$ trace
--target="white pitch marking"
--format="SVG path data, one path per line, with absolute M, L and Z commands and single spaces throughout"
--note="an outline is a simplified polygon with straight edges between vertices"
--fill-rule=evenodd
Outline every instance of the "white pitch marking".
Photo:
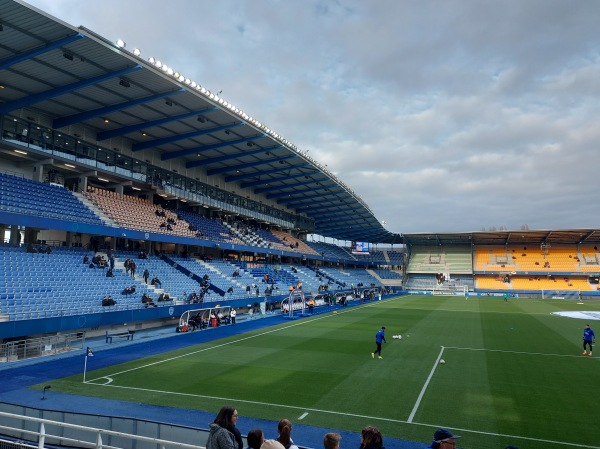
M 411 412 L 407 421 L 408 423 L 412 423 L 414 416 L 416 413 L 418 408 L 427 388 L 430 381 L 436 369 L 443 354 L 444 350 L 444 346 L 442 346 L 440 352 L 424 385 Z
M 127 387 L 105 384 L 94 384 L 94 385 L 103 387 L 142 391 L 147 392 L 201 398 L 213 399 L 235 403 L 245 403 L 254 404 L 298 410 L 307 410 L 319 413 L 353 417 L 357 417 L 363 419 L 374 420 L 427 427 L 429 428 L 448 427 L 444 426 L 415 422 L 409 422 L 402 420 L 364 415 L 347 413 L 318 409 L 260 402 L 229 398 L 217 397 L 185 393 L 171 392 L 133 387 Z M 454 430 L 492 436 L 508 437 L 512 439 L 521 439 L 529 441 L 542 442 L 582 448 L 587 449 L 597 449 L 597 446 L 590 446 L 581 444 L 542 439 L 504 434 L 452 427 Z
M 519 439 L 529 441 L 539 442 L 546 443 L 562 445 L 590 449 L 596 449 L 598 445 L 592 446 L 582 444 L 565 442 L 552 440 L 541 439 L 529 437 L 514 435 L 504 434 L 493 432 L 489 432 L 473 430 L 464 428 L 460 428 L 452 427 L 452 429 L 458 432 L 465 432 L 483 435 L 502 437 L 507 437 L 511 439 Z M 424 426 L 436 428 L 443 427 L 448 427 L 429 424 L 414 422 L 410 424 Z
M 306 412 L 302 414 L 298 419 L 299 420 L 301 420 L 307 416 L 308 416 L 308 412 Z
M 527 355 L 544 356 L 561 357 L 578 358 L 582 358 L 582 355 L 564 354 L 541 353 L 531 352 L 517 351 L 494 349 L 475 348 L 453 347 L 446 347 L 446 349 L 463 350 L 475 351 L 490 352 L 511 353 L 509 354 Z

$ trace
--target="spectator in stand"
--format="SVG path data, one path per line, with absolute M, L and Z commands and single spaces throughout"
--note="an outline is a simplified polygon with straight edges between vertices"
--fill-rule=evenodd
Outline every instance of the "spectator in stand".
M 324 436 L 323 442 L 324 446 L 324 449 L 339 449 L 340 445 L 341 435 L 338 433 L 326 433 Z
M 117 304 L 116 301 L 114 301 L 113 297 L 109 295 L 110 296 L 105 296 L 102 301 L 102 306 L 106 307 L 107 306 L 112 306 Z
M 281 419 L 278 424 L 278 428 L 277 428 L 279 436 L 278 435 L 277 441 L 283 445 L 285 449 L 298 449 L 298 446 L 295 445 L 291 437 L 292 427 L 291 422 L 287 419 Z
M 144 281 L 147 285 L 148 283 L 149 274 L 150 274 L 148 269 L 146 268 L 143 273 L 143 274 Z
M 155 286 L 159 286 L 157 287 L 162 288 L 162 284 L 158 277 L 156 275 L 151 281 L 151 285 Z
M 114 275 L 112 269 L 113 268 L 109 268 L 106 273 L 106 277 L 114 277 Z
M 224 406 L 219 412 L 214 421 L 209 425 L 209 435 L 206 444 L 206 449 L 237 449 L 239 448 L 235 434 L 231 432 L 232 420 L 234 413 L 237 421 L 237 412 L 233 406 Z M 235 427 L 235 421 L 232 426 Z
M 251 290 L 250 285 L 247 285 L 246 287 L 246 291 L 247 295 L 250 295 L 251 294 Z
M 146 293 L 144 293 L 142 297 L 142 303 L 145 304 L 146 307 L 156 307 L 156 304 L 154 303 L 152 298 Z
M 136 263 L 132 260 L 130 263 L 130 268 L 132 278 L 133 277 L 135 277 Z
M 438 428 L 434 433 L 433 441 L 432 442 L 428 449 L 451 449 L 455 448 L 456 444 L 456 439 L 460 438 L 460 436 L 454 435 L 448 429 L 444 428 Z
M 124 265 L 126 272 L 127 275 L 129 275 L 130 269 L 130 264 L 131 260 L 129 258 L 125 260 Z
M 262 430 L 258 429 L 250 430 L 247 435 L 248 449 L 260 449 L 264 441 L 264 434 Z
M 233 294 L 234 290 L 233 286 L 230 286 L 227 291 L 228 294 Z
M 89 256 L 86 254 L 83 259 L 83 263 L 86 264 L 88 264 L 90 260 Z

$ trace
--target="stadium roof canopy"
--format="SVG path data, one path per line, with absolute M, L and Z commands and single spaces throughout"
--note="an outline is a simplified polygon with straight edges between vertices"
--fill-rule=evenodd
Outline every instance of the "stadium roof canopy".
M 538 246 L 544 244 L 548 245 L 569 244 L 585 244 L 600 243 L 600 230 L 594 229 L 582 229 L 578 230 L 527 230 L 505 231 L 486 231 L 466 233 L 431 233 L 403 234 L 404 240 L 407 245 L 418 246 L 427 246 L 440 245 L 444 246 L 477 245 L 492 245 L 496 246 L 509 245 L 531 245 Z
M 315 219 L 314 233 L 342 240 L 356 240 L 377 243 L 401 243 L 401 236 L 386 230 L 363 200 L 323 166 L 251 115 L 250 111 L 242 111 L 194 81 L 153 59 L 145 59 L 134 50 L 110 41 L 83 27 L 75 28 L 17 0 L 0 0 L 0 115 L 13 114 L 23 110 L 35 110 L 51 118 L 54 129 L 67 131 L 79 125 L 96 132 L 95 140 L 100 146 L 114 139 L 127 139 L 131 144 L 132 157 L 142 159 L 145 151 L 153 151 L 161 160 L 155 164 L 167 167 L 171 160 L 181 162 L 188 170 L 199 166 L 210 176 L 221 176 L 229 189 L 248 189 L 268 200 L 276 201 L 280 206 Z

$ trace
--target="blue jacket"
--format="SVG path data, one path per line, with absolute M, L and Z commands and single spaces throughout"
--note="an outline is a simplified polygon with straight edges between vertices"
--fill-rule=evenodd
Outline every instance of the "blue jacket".
M 376 343 L 381 343 L 382 341 L 386 341 L 385 338 L 385 334 L 384 336 L 385 331 L 382 329 L 381 329 L 377 332 L 376 337 Z
M 595 339 L 595 335 L 593 330 L 590 328 L 585 328 L 584 331 L 583 340 L 586 341 L 592 341 Z

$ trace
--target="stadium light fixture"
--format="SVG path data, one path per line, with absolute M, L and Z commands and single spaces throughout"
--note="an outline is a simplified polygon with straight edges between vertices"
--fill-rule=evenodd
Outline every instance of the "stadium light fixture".
M 139 48 L 135 48 L 133 51 L 133 53 L 134 55 L 139 57 L 140 55 L 141 57 L 141 50 Z
M 20 154 L 25 155 L 29 154 L 26 152 L 21 150 L 15 149 L 14 152 Z
M 119 39 L 116 41 L 116 45 L 120 48 L 124 48 L 126 47 L 126 43 L 121 39 Z

